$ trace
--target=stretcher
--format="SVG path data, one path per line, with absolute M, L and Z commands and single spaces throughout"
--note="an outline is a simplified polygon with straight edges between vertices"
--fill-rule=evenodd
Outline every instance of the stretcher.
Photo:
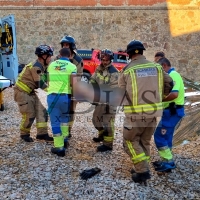
M 3 76 L 0 75 L 0 111 L 3 111 L 4 109 L 3 93 L 3 90 L 6 88 L 11 86 L 11 81 Z

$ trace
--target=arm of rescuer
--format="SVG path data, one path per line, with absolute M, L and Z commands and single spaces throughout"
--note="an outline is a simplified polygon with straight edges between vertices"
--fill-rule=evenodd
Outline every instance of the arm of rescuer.
M 70 77 L 70 81 L 71 91 L 71 95 L 73 95 L 73 93 L 74 87 L 78 80 L 77 79 L 77 68 L 74 64 L 74 67 L 71 72 Z
M 96 78 L 97 72 L 97 67 L 95 71 L 93 74 L 90 78 L 89 83 L 93 84 L 97 84 Z
M 168 75 L 170 74 L 167 74 L 163 69 L 163 79 L 164 83 L 163 94 L 163 101 L 169 101 L 165 99 L 167 98 L 166 97 L 171 94 L 171 90 L 172 90 L 174 84 L 173 83 L 173 79 Z
M 173 81 L 173 87 L 168 96 L 163 100 L 164 102 L 169 101 L 171 101 L 177 98 L 179 93 L 179 90 L 181 86 L 181 81 L 182 79 L 180 75 L 178 79 L 177 80 L 177 76 L 173 76 L 173 73 L 172 75 L 170 74 Z
M 127 79 L 124 73 L 123 74 L 124 70 L 121 70 L 119 74 L 118 83 L 118 87 L 121 88 L 124 93 L 122 98 L 121 96 L 121 102 L 120 106 L 131 105 L 130 98 L 129 98 L 127 93 L 126 90 L 127 83 L 126 79 Z M 129 87 L 131 87 L 130 85 Z
M 36 87 L 35 89 L 41 88 L 41 89 L 45 90 L 47 87 L 46 78 L 46 74 L 42 72 L 41 68 L 37 66 L 33 66 L 31 69 L 32 76 Z
M 81 81 L 81 76 L 83 73 L 83 61 L 82 60 L 76 65 L 77 69 L 77 75 L 78 73 L 77 80 L 80 81 Z

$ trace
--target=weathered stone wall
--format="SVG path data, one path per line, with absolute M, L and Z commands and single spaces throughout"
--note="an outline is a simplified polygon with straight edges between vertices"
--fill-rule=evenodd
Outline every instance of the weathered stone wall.
M 34 50 L 37 45 L 44 43 L 54 46 L 56 50 L 55 54 L 57 54 L 60 47 L 59 43 L 61 38 L 67 33 L 75 37 L 78 48 L 109 48 L 113 50 L 120 48 L 125 49 L 128 42 L 133 39 L 141 40 L 147 47 L 145 54 L 151 61 L 156 51 L 161 50 L 166 52 L 167 57 L 171 60 L 173 65 L 184 75 L 199 81 L 200 79 L 200 24 L 200 11 L 197 5 L 190 7 L 178 7 L 170 8 L 165 5 L 158 7 L 157 5 L 152 7 L 148 6 L 138 7 L 139 6 L 105 7 L 18 7 L 0 7 L 0 17 L 10 14 L 14 14 L 16 21 L 18 53 L 20 63 L 26 63 L 35 59 Z

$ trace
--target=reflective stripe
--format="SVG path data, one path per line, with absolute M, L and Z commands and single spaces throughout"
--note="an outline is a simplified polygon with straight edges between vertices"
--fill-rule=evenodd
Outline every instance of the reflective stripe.
M 31 128 L 32 127 L 28 128 L 25 128 L 24 125 L 25 122 L 27 117 L 27 114 L 22 114 L 22 120 L 20 126 L 20 130 L 27 131 L 25 132 L 30 132 Z
M 148 160 L 147 161 L 149 160 L 149 156 L 146 156 L 144 152 L 140 154 L 137 155 L 135 151 L 131 142 L 126 140 L 127 145 L 130 152 L 132 156 L 132 160 L 134 164 L 138 163 L 144 160 Z
M 139 113 L 151 111 L 155 111 L 162 110 L 163 108 L 163 104 L 161 103 L 155 103 L 153 104 L 146 104 L 134 106 L 124 106 L 124 112 L 127 113 Z
M 97 72 L 97 77 L 101 80 L 109 81 L 108 80 L 110 79 L 107 77 L 105 77 L 101 75 L 98 73 Z
M 61 126 L 67 126 L 69 124 L 67 123 L 61 123 Z
M 63 134 L 61 133 L 57 133 L 52 135 L 54 136 L 52 137 L 59 137 Z
M 136 81 L 136 76 L 133 70 L 130 72 L 133 72 L 129 74 L 131 75 L 132 87 L 133 91 L 134 91 L 133 95 L 132 99 L 133 97 L 133 105 L 137 105 L 138 103 L 137 98 L 138 94 L 138 90 L 137 85 L 135 79 Z
M 39 122 L 41 123 L 36 123 L 36 127 L 38 128 L 42 128 L 47 127 L 47 122 Z
M 136 155 L 136 154 L 134 150 L 131 142 L 126 140 L 127 145 L 130 152 L 132 156 L 132 161 Z
M 25 84 L 18 80 L 17 80 L 16 84 L 19 88 L 28 93 L 31 93 L 32 91 L 32 89 L 30 88 Z
M 98 135 L 102 135 L 104 131 L 105 130 L 100 130 L 102 131 L 98 131 Z
M 89 54 L 79 53 L 79 56 L 92 56 L 92 54 Z
M 143 153 L 139 154 L 136 156 L 135 156 L 133 160 L 134 164 L 138 163 L 145 160 L 148 160 L 148 158 L 145 154 L 144 151 Z
M 170 149 L 168 147 L 167 149 L 159 150 L 158 151 L 161 158 L 165 160 L 172 160 L 173 158 L 173 156 Z
M 108 136 L 104 136 L 104 138 L 103 138 L 105 142 L 112 142 L 114 139 L 114 137 L 110 136 L 112 137 Z
M 163 73 L 161 66 L 158 65 L 157 68 L 159 72 L 159 80 L 158 78 L 159 86 L 159 92 L 160 98 L 162 101 L 163 96 L 162 98 L 163 90 L 163 86 L 164 82 Z
M 163 151 L 161 150 L 165 150 L 169 148 L 168 146 L 162 146 L 164 147 L 159 147 L 158 150 Z
M 61 128 L 60 126 L 62 134 L 64 138 L 69 136 L 69 125 L 68 127 L 67 123 L 61 123 Z
M 59 133 L 58 134 L 54 135 L 56 134 L 53 135 L 54 143 L 54 147 L 57 148 L 63 148 L 64 146 L 64 140 L 63 136 L 60 136 L 63 134 Z

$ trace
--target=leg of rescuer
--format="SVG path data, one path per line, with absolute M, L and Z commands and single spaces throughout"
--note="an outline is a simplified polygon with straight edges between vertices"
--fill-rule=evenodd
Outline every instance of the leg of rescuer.
M 65 156 L 64 139 L 62 134 L 61 125 L 61 117 L 60 106 L 59 104 L 63 101 L 61 100 L 62 96 L 60 96 L 56 103 L 55 101 L 55 97 L 56 99 L 57 94 L 49 94 L 47 97 L 47 101 L 49 109 L 52 105 L 54 105 L 50 113 L 49 113 L 51 124 L 53 135 L 54 144 L 54 148 L 51 149 L 51 152 L 56 154 L 59 156 Z
M 29 142 L 33 142 L 33 140 L 30 136 L 30 133 L 31 127 L 35 119 L 35 94 L 31 95 L 30 95 L 25 92 L 21 91 L 17 88 L 14 88 L 14 100 L 17 102 L 19 109 L 20 114 L 21 112 L 22 118 L 20 125 L 20 136 L 24 141 Z
M 36 95 L 36 108 L 35 106 L 36 114 L 36 120 L 37 134 L 36 139 L 49 141 L 53 141 L 53 138 L 51 137 L 49 137 L 48 132 L 47 122 L 48 120 L 48 116 L 46 108 L 43 106 L 39 98 Z
M 63 100 L 63 105 L 60 106 L 62 106 L 61 121 L 61 130 L 64 140 L 64 147 L 67 148 L 69 144 L 68 142 L 69 132 L 69 127 L 68 125 L 70 117 L 69 111 L 70 109 L 71 100 L 71 96 L 69 93 Z
M 114 133 L 115 128 L 114 125 L 115 118 L 116 108 L 113 107 L 108 105 L 104 105 L 103 113 L 103 124 L 104 128 L 103 137 L 103 145 L 101 145 L 97 147 L 97 151 L 103 152 L 108 151 L 113 149 Z
M 93 116 L 92 121 L 94 126 L 98 131 L 98 137 L 94 137 L 93 140 L 94 142 L 98 142 L 103 141 L 104 128 L 103 125 L 103 114 L 105 111 L 104 105 L 99 104 L 99 105 L 96 106 L 94 112 L 93 111 Z

